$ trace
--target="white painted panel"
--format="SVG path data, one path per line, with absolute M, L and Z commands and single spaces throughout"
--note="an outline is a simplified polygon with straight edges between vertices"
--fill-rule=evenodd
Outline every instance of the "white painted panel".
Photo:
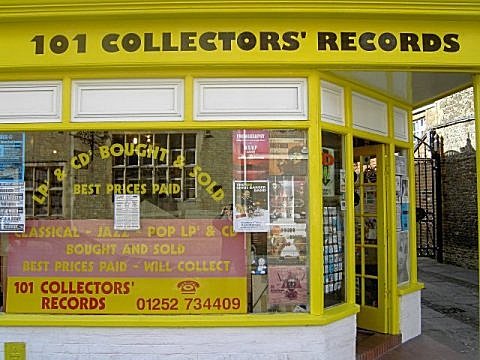
M 405 342 L 421 334 L 421 291 L 417 291 L 412 293 L 407 294 L 400 297 L 400 329 L 402 337 L 402 342 Z
M 127 360 L 137 359 L 160 360 L 201 360 L 224 359 L 251 360 L 283 360 L 287 359 L 316 360 L 355 360 L 356 316 L 351 316 L 324 326 L 238 327 L 211 327 L 207 328 L 187 327 L 146 327 L 142 328 L 116 327 L 0 327 L 0 339 L 4 342 L 26 342 L 27 359 L 69 360 L 86 359 L 104 359 Z M 0 345 L 0 359 L 4 358 L 4 347 Z
M 28 82 L 21 81 L 17 82 L 0 82 L 0 123 L 27 123 L 50 122 L 61 122 L 61 107 L 62 85 L 60 81 L 50 81 Z
M 394 135 L 396 139 L 401 140 L 408 141 L 409 138 L 408 133 L 408 115 L 406 110 L 398 108 L 394 108 Z
M 412 98 L 411 93 L 411 73 L 407 72 L 391 72 L 392 80 L 392 84 L 393 90 L 392 88 L 393 95 L 401 99 L 405 100 L 409 100 Z
M 137 79 L 133 80 L 112 80 L 72 81 L 72 122 L 101 121 L 170 121 L 183 119 L 183 80 L 175 79 Z
M 355 128 L 373 133 L 384 135 L 388 135 L 388 127 L 387 104 L 367 96 L 354 92 L 352 92 L 352 99 L 353 123 Z
M 307 96 L 307 79 L 291 78 L 272 79 L 254 78 L 239 79 L 225 78 L 223 79 L 199 79 L 195 80 L 194 111 L 194 119 L 199 120 L 306 120 L 308 115 Z
M 344 88 L 326 81 L 321 81 L 321 115 L 322 121 L 344 125 L 345 123 L 344 98 Z

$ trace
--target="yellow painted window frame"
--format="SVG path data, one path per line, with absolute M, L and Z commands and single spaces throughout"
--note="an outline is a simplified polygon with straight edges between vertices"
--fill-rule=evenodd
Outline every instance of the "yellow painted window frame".
M 329 75 L 321 74 L 322 80 L 328 81 L 344 88 L 345 126 L 320 121 L 320 131 L 325 130 L 337 133 L 345 136 L 346 175 L 346 183 L 347 219 L 354 219 L 354 208 L 347 204 L 353 204 L 353 180 L 349 178 L 353 172 L 353 165 L 347 160 L 353 158 L 353 137 L 359 137 L 385 144 L 386 148 L 388 167 L 386 177 L 392 180 L 386 183 L 388 196 L 387 201 L 387 233 L 389 249 L 387 251 L 387 301 L 389 305 L 388 312 L 388 332 L 392 334 L 400 334 L 400 310 L 399 306 L 401 296 L 418 291 L 424 287 L 423 283 L 418 282 L 417 271 L 415 210 L 414 202 L 415 196 L 413 140 L 412 110 L 411 106 L 386 96 L 371 88 L 350 83 L 345 80 L 339 79 Z M 409 192 L 411 198 L 409 212 L 409 221 L 410 235 L 409 240 L 410 250 L 410 262 L 411 274 L 408 284 L 397 285 L 397 264 L 396 209 L 394 196 L 395 192 L 395 176 L 394 157 L 396 147 L 407 150 L 408 160 Z M 353 91 L 369 96 L 387 104 L 388 135 L 384 136 L 366 132 L 353 127 L 352 96 Z M 347 304 L 355 304 L 355 277 L 353 264 L 355 263 L 354 250 L 354 224 L 348 224 L 345 249 L 346 253 L 347 300 Z M 408 112 L 408 141 L 399 140 L 395 138 L 394 129 L 394 107 L 400 108 Z M 333 307 L 325 310 L 325 314 L 334 314 L 340 310 Z
M 73 71 L 65 73 L 54 72 L 10 74 L 0 74 L 0 81 L 43 80 L 62 80 L 62 122 L 53 124 L 2 124 L 0 128 L 2 132 L 15 131 L 49 131 L 106 130 L 113 128 L 117 130 L 163 130 L 178 128 L 186 130 L 225 129 L 243 128 L 247 129 L 262 128 L 283 129 L 292 128 L 308 130 L 309 152 L 309 178 L 321 178 L 321 132 L 325 130 L 337 133 L 345 137 L 345 159 L 353 158 L 353 137 L 357 136 L 385 143 L 390 146 L 399 145 L 411 149 L 413 143 L 395 140 L 393 133 L 393 105 L 410 110 L 409 106 L 368 88 L 353 84 L 330 75 L 311 70 L 276 69 L 272 71 L 246 69 L 214 69 L 210 70 L 194 69 L 171 69 L 167 71 L 132 69 L 125 73 L 117 70 Z M 360 310 L 355 303 L 354 244 L 354 222 L 349 220 L 346 240 L 346 286 L 347 296 L 346 302 L 324 310 L 323 295 L 323 237 L 322 186 L 309 186 L 310 220 L 309 228 L 310 240 L 310 314 L 284 313 L 274 314 L 215 315 L 163 315 L 159 316 L 145 315 L 85 315 L 13 314 L 5 313 L 0 315 L 0 326 L 77 326 L 146 327 L 187 327 L 286 326 L 325 325 L 355 314 Z M 308 120 L 296 121 L 193 121 L 194 78 L 263 77 L 267 75 L 278 78 L 285 77 L 304 77 L 308 79 Z M 72 80 L 81 79 L 157 78 L 184 78 L 184 121 L 109 123 L 71 123 L 71 88 Z M 352 107 L 351 100 L 352 90 L 375 98 L 388 104 L 389 136 L 381 136 L 354 129 L 352 125 Z M 322 122 L 320 116 L 320 80 L 326 80 L 344 88 L 346 122 L 343 126 Z M 346 160 L 346 195 L 348 220 L 353 218 L 353 165 Z M 412 274 L 409 289 L 419 288 L 416 282 L 416 257 L 412 256 Z M 392 286 L 392 304 L 398 304 L 397 287 Z M 399 324 L 398 311 L 394 311 L 395 319 L 391 331 L 395 331 Z M 411 203 L 411 221 L 414 215 L 413 207 Z M 411 119 L 409 119 L 409 130 L 411 130 Z M 396 285 L 396 265 L 394 271 Z M 388 261 L 396 260 L 395 256 Z M 316 258 L 313 254 L 320 254 Z

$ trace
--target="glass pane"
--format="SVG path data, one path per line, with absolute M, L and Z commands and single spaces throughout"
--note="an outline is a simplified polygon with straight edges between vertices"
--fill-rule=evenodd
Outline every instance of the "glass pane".
M 170 177 L 170 179 L 181 179 L 182 177 L 182 169 L 173 167 L 169 169 Z
M 362 242 L 362 232 L 361 234 L 362 229 L 362 225 L 361 220 L 362 222 L 362 217 L 355 217 L 355 243 L 357 244 L 361 244 Z
M 146 147 L 142 150 L 146 152 L 144 156 L 140 156 L 140 165 L 143 166 L 152 166 L 154 161 L 155 156 L 154 156 L 153 135 L 151 134 L 141 134 L 140 137 L 140 144 L 144 145 Z
M 75 261 L 90 264 L 97 270 L 104 264 L 141 264 L 119 269 L 125 279 L 141 278 L 146 286 L 128 287 L 131 294 L 138 302 L 105 308 L 107 313 L 138 314 L 171 314 L 186 313 L 187 301 L 177 292 L 190 290 L 187 286 L 167 296 L 179 300 L 178 311 L 153 310 L 154 305 L 142 300 L 149 298 L 147 288 L 154 286 L 165 288 L 182 273 L 182 277 L 197 282 L 201 289 L 207 289 L 206 272 L 214 287 L 222 289 L 222 297 L 215 303 L 216 293 L 197 293 L 194 297 L 202 298 L 201 311 L 190 308 L 187 313 L 304 312 L 309 312 L 309 299 L 308 168 L 307 130 L 214 130 L 213 137 L 203 138 L 206 129 L 201 129 L 202 141 L 197 141 L 197 133 L 191 130 L 186 135 L 175 129 L 170 131 L 128 133 L 123 131 L 93 133 L 95 152 L 88 166 L 74 167 L 70 161 L 74 155 L 90 150 L 90 145 L 73 136 L 79 132 L 34 132 L 26 134 L 26 199 L 27 229 L 31 229 L 8 249 L 1 262 L 8 265 L 8 259 L 17 259 L 20 264 L 38 260 L 70 264 L 72 259 L 60 237 L 70 238 L 76 249 L 86 249 L 103 238 L 106 242 L 100 257 L 82 253 L 74 254 Z M 324 154 L 327 178 L 317 180 L 328 182 L 330 187 L 324 194 L 326 234 L 324 250 L 325 262 L 326 307 L 345 302 L 344 210 L 343 137 L 331 134 L 325 136 Z M 33 278 L 20 266 L 8 276 L 31 279 L 36 289 L 46 277 L 55 281 L 72 281 L 85 275 L 85 269 L 61 269 Z M 9 303 L 2 307 L 19 313 L 32 311 L 34 305 L 40 314 L 51 310 L 29 302 L 25 294 L 11 292 L 5 297 Z M 239 204 L 243 185 L 251 190 L 247 217 L 233 217 L 234 204 Z M 150 157 L 137 155 L 136 151 L 152 146 L 156 147 Z M 48 196 L 39 197 L 38 186 L 44 184 L 48 180 Z M 92 281 L 101 281 L 111 271 L 105 270 L 103 274 L 91 273 Z M 53 312 L 60 314 L 80 313 L 79 309 L 57 309 Z M 275 208 L 282 216 L 272 223 L 270 210 Z M 180 154 L 185 156 L 185 164 L 174 164 Z M 116 236 L 124 234 L 122 228 L 128 228 L 128 239 Z M 273 184 L 279 184 L 278 191 L 269 193 Z M 142 226 L 134 230 L 138 215 Z M 54 172 L 63 168 L 64 179 Z M 111 149 L 107 152 L 98 152 L 100 146 Z M 41 245 L 35 238 L 36 234 L 42 234 Z M 240 225 L 253 227 L 234 231 Z M 114 194 L 125 194 L 130 196 L 118 197 Z
M 29 191 L 27 191 L 25 195 L 26 217 L 27 216 L 33 216 L 33 192 Z
M 119 135 L 114 134 L 116 135 L 112 135 L 112 145 L 114 144 L 118 144 L 122 146 L 124 146 L 125 142 L 126 142 L 125 137 L 126 136 L 117 134 Z M 123 154 L 120 156 L 112 156 L 113 162 L 113 166 L 120 166 L 125 165 L 125 157 Z
M 123 184 L 124 178 L 124 168 L 114 168 L 116 169 L 112 169 L 113 175 L 113 180 L 115 184 Z
M 141 171 L 141 177 L 142 181 L 144 181 L 146 180 L 147 182 L 152 180 L 153 178 L 153 168 L 142 168 Z
M 356 304 L 362 305 L 362 285 L 361 287 L 362 280 L 361 282 L 362 278 L 358 276 L 355 279 L 355 292 Z
M 355 249 L 355 270 L 356 274 L 361 275 L 362 273 L 362 250 L 361 250 L 362 248 L 358 246 L 356 246 Z
M 397 214 L 396 218 L 397 242 L 397 281 L 399 284 L 408 282 L 410 279 L 410 256 L 409 237 L 410 239 L 409 212 L 410 201 L 409 190 L 408 161 L 407 150 L 397 148 L 395 156 L 396 186 L 396 208 Z M 425 205 L 423 196 L 419 196 L 417 216 L 421 214 L 425 215 L 427 206 Z M 428 238 L 424 234 L 426 227 L 424 222 L 417 220 L 417 232 L 419 232 L 419 238 Z
M 195 164 L 196 160 L 195 155 L 195 150 L 186 150 L 185 155 L 185 164 L 188 165 Z
M 167 144 L 168 135 L 166 134 L 155 134 L 155 145 L 159 146 L 159 147 L 168 149 L 168 142 Z
M 173 166 L 176 161 L 179 160 L 179 156 L 182 156 L 182 150 L 180 149 L 175 149 L 170 151 L 169 161 L 169 165 L 172 166 Z
M 167 181 L 167 169 L 165 168 L 159 168 L 155 169 L 155 182 L 160 183 L 166 183 Z
M 33 167 L 25 167 L 25 175 L 24 173 L 25 179 L 25 187 L 28 188 L 33 188 L 34 184 L 33 182 L 34 176 L 34 172 Z
M 365 300 L 365 305 L 374 307 L 378 307 L 378 280 L 376 279 L 364 278 L 365 290 L 365 295 L 364 302 Z
M 170 134 L 170 149 L 177 149 L 182 148 L 182 135 L 180 134 Z
M 354 204 L 355 214 L 360 214 L 361 212 L 361 192 L 360 188 L 355 188 L 354 193 Z
M 187 149 L 195 149 L 196 147 L 196 135 L 194 134 L 185 134 L 184 139 L 184 148 Z
M 36 167 L 34 176 L 35 180 L 35 185 L 33 186 L 37 189 L 39 185 L 43 184 L 48 183 L 48 169 L 46 168 L 37 168 Z
M 36 201 L 34 203 L 34 216 L 45 216 L 49 215 L 48 212 L 48 201 L 45 201 L 41 203 Z
M 130 169 L 132 168 L 127 168 L 126 171 L 126 183 L 130 184 L 133 183 L 138 183 L 139 179 L 139 170 L 138 168 Z
M 378 267 L 377 252 L 377 248 L 366 247 L 364 248 L 365 258 L 365 275 L 369 275 L 376 276 L 378 275 Z
M 323 175 L 321 181 L 323 188 L 323 215 L 324 279 L 324 303 L 326 307 L 338 304 L 345 302 L 346 293 L 345 288 L 344 258 L 345 220 L 345 181 L 343 136 L 327 132 L 322 132 L 322 171 Z M 300 203 L 304 203 L 307 200 L 303 193 Z M 302 148 L 298 148 L 298 156 L 302 155 Z
M 364 210 L 363 208 L 364 213 L 375 214 L 376 214 L 377 210 L 376 208 L 377 206 L 377 191 L 376 186 L 365 186 L 364 189 Z
M 63 167 L 53 167 L 49 168 L 49 178 L 50 188 L 62 188 L 63 184 L 63 174 L 62 176 L 63 171 Z
M 376 244 L 377 242 L 377 218 L 375 217 L 367 217 L 365 218 L 364 219 L 364 244 Z
M 51 213 L 52 216 L 56 215 L 59 216 L 63 214 L 63 206 L 62 202 L 63 198 L 63 191 L 50 191 L 49 195 L 50 199 Z

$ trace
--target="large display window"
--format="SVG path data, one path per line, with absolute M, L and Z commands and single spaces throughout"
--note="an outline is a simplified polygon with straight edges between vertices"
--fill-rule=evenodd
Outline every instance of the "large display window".
M 322 170 L 323 202 L 323 246 L 324 268 L 324 303 L 326 307 L 335 305 L 346 302 L 345 275 L 345 239 L 346 219 L 346 188 L 344 154 L 344 143 L 343 136 L 329 132 L 323 130 L 322 135 Z
M 406 149 L 396 148 L 395 157 L 395 167 L 396 213 L 397 257 L 397 282 L 399 285 L 408 283 L 410 280 L 410 256 L 410 219 L 410 197 L 409 193 L 410 181 L 408 174 L 408 153 Z
M 8 182 L 0 173 L 0 193 L 15 192 L 16 200 L 1 198 L 5 205 L 16 207 L 16 217 L 7 212 L 1 214 L 3 224 L 19 225 L 17 232 L 4 230 L 1 234 L 1 287 L 3 291 L 2 311 L 12 313 L 98 314 L 190 314 L 268 312 L 309 312 L 308 246 L 308 147 L 306 130 L 237 130 L 128 132 L 115 131 L 41 132 L 26 133 L 23 141 L 17 139 L 16 146 L 24 149 L 25 159 L 20 161 L 22 176 Z

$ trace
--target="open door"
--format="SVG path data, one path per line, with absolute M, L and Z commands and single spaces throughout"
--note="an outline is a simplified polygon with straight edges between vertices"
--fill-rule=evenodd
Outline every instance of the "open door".
M 357 319 L 357 327 L 383 333 L 387 333 L 388 329 L 387 312 L 387 237 L 386 224 L 385 157 L 384 145 L 373 145 L 354 148 L 354 173 L 355 230 L 355 257 L 356 303 L 361 306 Z

